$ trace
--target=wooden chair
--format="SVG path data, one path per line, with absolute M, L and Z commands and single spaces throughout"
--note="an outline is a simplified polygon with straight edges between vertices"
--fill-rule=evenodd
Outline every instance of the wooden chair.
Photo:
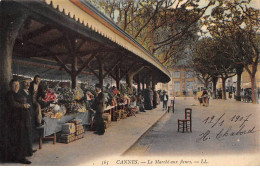
M 178 121 L 178 132 L 179 132 L 181 128 L 183 133 L 188 131 L 192 132 L 192 109 L 190 108 L 185 108 L 185 119 L 180 120 L 179 118 Z
M 175 96 L 173 101 L 172 99 L 171 102 L 170 106 L 168 106 L 168 114 L 170 111 L 171 108 L 173 113 L 174 113 L 174 108 L 175 100 Z

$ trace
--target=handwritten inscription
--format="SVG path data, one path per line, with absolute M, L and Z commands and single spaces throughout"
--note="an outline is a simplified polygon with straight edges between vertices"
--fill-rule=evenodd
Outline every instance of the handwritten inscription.
M 199 135 L 198 139 L 196 139 L 196 142 L 207 141 L 211 139 L 216 139 L 220 141 L 224 140 L 226 138 L 224 137 L 233 136 L 239 136 L 243 135 L 252 134 L 256 132 L 256 128 L 255 126 L 251 127 L 247 127 L 248 122 L 250 121 L 250 116 L 251 118 L 252 114 L 244 115 L 245 116 L 238 115 L 234 115 L 230 118 L 225 118 L 226 114 L 224 112 L 222 115 L 218 117 L 214 115 L 205 118 L 202 122 L 203 123 L 210 126 L 209 127 L 205 132 L 204 132 Z M 212 130 L 214 129 L 218 130 L 217 133 L 213 134 Z M 233 127 L 236 126 L 239 125 L 239 127 Z

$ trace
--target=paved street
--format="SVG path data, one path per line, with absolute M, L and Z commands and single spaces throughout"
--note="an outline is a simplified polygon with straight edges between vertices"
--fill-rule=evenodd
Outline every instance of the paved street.
M 182 158 L 189 159 L 193 159 L 192 165 L 196 165 L 197 162 L 204 158 L 205 159 L 210 160 L 209 165 L 228 164 L 238 165 L 240 163 L 248 165 L 256 164 L 260 165 L 259 157 L 260 137 L 259 126 L 260 114 L 259 116 L 260 105 L 254 105 L 250 103 L 245 103 L 237 102 L 233 99 L 229 100 L 210 100 L 210 104 L 209 107 L 200 106 L 197 101 L 192 98 L 177 98 L 176 101 L 175 113 L 166 114 L 147 134 L 142 137 L 143 138 L 129 150 L 125 154 L 126 157 L 140 156 L 146 159 L 151 157 L 156 158 L 168 159 L 165 157 L 170 157 L 170 159 L 179 159 L 179 163 Z M 188 108 L 192 108 L 192 133 L 177 133 L 178 119 L 184 119 L 184 108 Z
M 99 136 L 87 131 L 84 138 L 69 144 L 58 143 L 54 146 L 51 141 L 44 143 L 42 149 L 37 151 L 30 159 L 33 166 L 62 166 L 66 165 L 70 166 L 87 165 L 125 165 L 129 166 L 138 165 L 173 165 L 177 166 L 184 165 L 241 165 L 260 165 L 259 158 L 259 149 L 260 145 L 259 136 L 259 131 L 260 125 L 258 121 L 259 119 L 260 105 L 254 105 L 250 103 L 240 103 L 233 100 L 210 100 L 209 107 L 199 106 L 197 101 L 192 98 L 176 98 L 175 109 L 175 113 L 166 113 L 162 109 L 162 103 L 157 109 L 143 113 L 112 123 L 103 136 Z M 192 133 L 177 133 L 177 120 L 184 118 L 184 107 L 192 107 Z M 23 165 L 16 163 L 4 163 L 0 165 Z M 35 148 L 39 147 L 36 143 Z

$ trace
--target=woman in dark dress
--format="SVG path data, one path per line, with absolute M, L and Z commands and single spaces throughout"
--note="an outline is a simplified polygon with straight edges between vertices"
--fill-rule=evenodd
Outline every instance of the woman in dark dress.
M 91 108 L 95 110 L 96 111 L 94 119 L 95 119 L 96 129 L 96 134 L 101 135 L 103 135 L 105 132 L 105 125 L 104 120 L 102 116 L 104 111 L 104 95 L 101 91 L 101 87 L 98 83 L 96 86 L 96 89 L 97 95 L 92 104 Z
M 11 80 L 9 85 L 11 90 L 6 94 L 6 125 L 7 129 L 6 150 L 7 160 L 13 161 L 25 164 L 30 164 L 31 162 L 24 157 L 29 156 L 31 156 L 33 152 L 32 151 L 32 147 L 31 142 L 32 138 L 31 129 L 31 125 L 30 112 L 27 110 L 31 107 L 30 106 L 27 102 L 26 98 L 19 94 L 18 93 L 20 87 L 19 82 L 19 81 L 12 79 L 14 80 Z

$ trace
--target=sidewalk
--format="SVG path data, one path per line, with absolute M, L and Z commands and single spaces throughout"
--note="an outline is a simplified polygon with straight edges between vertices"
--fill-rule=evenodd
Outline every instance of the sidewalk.
M 42 149 L 38 150 L 32 157 L 28 158 L 32 163 L 31 166 L 67 166 L 90 165 L 101 165 L 102 161 L 113 156 L 117 157 L 120 156 L 128 149 L 150 128 L 165 114 L 165 111 L 162 111 L 162 103 L 156 109 L 140 113 L 135 116 L 128 117 L 117 122 L 111 122 L 110 127 L 106 130 L 105 134 L 101 136 L 97 135 L 90 131 L 86 131 L 84 138 L 68 144 L 57 143 L 53 146 L 52 141 L 44 142 Z M 13 163 L 3 163 L 0 165 L 8 165 L 6 166 L 15 165 L 19 166 L 23 164 Z M 38 148 L 38 145 L 35 145 L 35 148 Z
M 233 99 L 221 100 L 210 99 L 210 103 L 208 107 L 202 106 L 199 105 L 198 100 L 190 97 L 184 98 L 178 97 L 175 102 L 175 112 L 167 114 L 153 127 L 149 131 L 143 138 L 126 153 L 126 158 L 136 158 L 144 160 L 149 160 L 154 162 L 159 160 L 163 161 L 167 160 L 174 161 L 174 160 L 179 162 L 172 165 L 180 165 L 182 160 L 192 162 L 190 163 L 185 163 L 190 166 L 193 165 L 259 165 L 260 145 L 260 121 L 260 105 L 257 104 L 238 102 Z M 178 119 L 184 119 L 184 108 L 192 108 L 192 132 L 187 132 L 183 133 L 177 131 L 178 125 Z M 206 163 L 201 163 L 202 158 L 208 162 Z

